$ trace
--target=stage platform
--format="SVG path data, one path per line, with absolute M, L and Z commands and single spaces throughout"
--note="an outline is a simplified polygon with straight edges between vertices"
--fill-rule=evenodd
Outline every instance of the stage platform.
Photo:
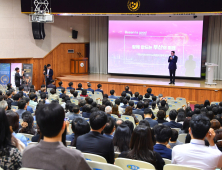
M 178 97 L 184 97 L 189 101 L 193 103 L 203 103 L 207 99 L 211 101 L 222 101 L 222 81 L 215 81 L 218 85 L 206 85 L 204 80 L 195 80 L 177 79 L 175 85 L 171 85 L 168 78 L 152 78 L 148 77 L 128 76 L 121 76 L 106 74 L 108 75 L 102 74 L 91 74 L 87 75 L 78 76 L 70 75 L 62 75 L 61 77 L 57 77 L 57 84 L 59 81 L 63 81 L 64 87 L 68 87 L 68 82 L 73 82 L 73 87 L 76 88 L 79 82 L 83 84 L 83 88 L 87 88 L 87 82 L 90 82 L 92 85 L 92 89 L 97 89 L 96 85 L 99 83 L 102 84 L 102 88 L 104 91 L 104 93 L 109 95 L 110 90 L 114 89 L 117 95 L 121 95 L 121 93 L 124 89 L 127 84 L 133 93 L 138 92 L 143 95 L 145 94 L 148 87 L 152 88 L 153 94 L 157 95 L 161 93 L 165 96 L 171 96 L 175 98 Z

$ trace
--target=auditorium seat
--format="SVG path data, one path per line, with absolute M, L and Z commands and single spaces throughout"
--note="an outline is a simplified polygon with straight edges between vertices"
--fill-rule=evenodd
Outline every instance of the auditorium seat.
M 203 170 L 201 169 L 192 167 L 179 165 L 172 164 L 168 164 L 164 166 L 163 170 Z
M 94 95 L 95 99 L 99 99 L 98 98 L 102 100 L 103 99 L 103 95 L 102 92 L 96 91 L 95 90 Z
M 187 105 L 186 99 L 181 97 L 177 97 L 176 100 L 176 101 L 180 101 L 182 105 L 188 106 Z
M 176 130 L 178 131 L 179 134 L 180 128 L 170 128 Z
M 69 146 L 71 145 L 71 141 L 66 141 L 66 145 Z
M 176 100 L 172 100 L 168 103 L 170 104 L 174 104 L 176 108 L 176 110 L 182 107 L 183 106 L 181 102 Z
M 94 154 L 86 153 L 82 153 L 87 161 L 92 161 L 104 163 L 107 163 L 106 159 L 104 157 Z
M 25 136 L 28 144 L 29 143 L 30 143 L 32 138 L 34 135 L 23 133 L 19 133 L 17 134 L 21 134 Z
M 220 102 L 214 102 L 216 101 L 212 102 L 211 101 L 211 106 L 212 104 L 219 105 Z
M 32 105 L 29 105 L 33 110 L 34 111 L 36 107 Z
M 16 106 L 12 105 L 11 108 L 11 110 L 18 110 L 18 106 Z
M 79 101 L 76 99 L 71 99 L 71 102 L 77 105 L 78 105 Z
M 23 119 L 19 119 L 19 125 L 21 125 L 23 121 Z
M 119 117 L 117 115 L 113 114 L 111 114 L 111 118 L 112 117 L 117 119 Z
M 87 161 L 88 165 L 94 170 L 123 170 L 123 169 L 115 165 L 110 164 L 106 163 L 97 162 L 93 161 Z
M 115 99 L 111 98 L 108 98 L 109 101 L 112 102 L 113 105 L 115 105 Z
M 152 164 L 142 161 L 135 160 L 122 158 L 117 158 L 115 161 L 115 165 L 119 166 L 120 167 L 124 170 L 135 169 L 141 169 L 143 168 L 148 169 L 155 170 L 155 168 Z
M 87 95 L 93 94 L 92 93 L 92 91 L 87 91 Z
M 185 144 L 185 141 L 187 134 L 179 134 L 178 139 L 179 141 Z
M 115 158 L 119 158 L 117 157 L 122 153 L 118 152 L 113 153 L 115 154 Z
M 136 118 L 140 121 L 143 120 L 142 116 L 137 114 L 135 114 Z
M 121 115 L 121 119 L 125 121 L 127 120 L 132 122 L 134 126 L 135 129 L 136 126 L 135 121 L 133 117 L 131 116 L 125 115 Z
M 28 143 L 28 145 L 35 145 L 39 143 L 37 142 L 32 142 Z
M 50 96 L 51 93 L 50 92 L 52 88 L 47 88 L 47 91 Z
M 173 100 L 174 100 L 174 97 L 166 96 L 165 98 L 167 99 L 167 103 L 168 103 Z
M 167 111 L 169 110 L 169 111 L 174 109 L 177 110 L 177 108 L 175 104 L 170 103 L 168 104 L 169 108 Z
M 165 163 L 165 166 L 167 164 L 171 164 L 171 160 L 164 158 L 163 159 Z
M 70 146 L 66 146 L 71 149 L 76 149 L 76 147 Z

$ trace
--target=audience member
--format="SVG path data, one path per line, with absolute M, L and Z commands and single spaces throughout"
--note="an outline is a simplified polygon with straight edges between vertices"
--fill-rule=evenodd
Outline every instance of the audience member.
M 185 112 L 183 112 L 179 111 L 178 114 L 177 119 L 177 123 L 183 124 L 184 121 L 186 117 Z
M 109 117 L 108 116 L 106 125 L 103 131 L 105 133 L 103 135 L 109 138 L 113 139 L 113 133 L 115 129 L 114 124 L 115 126 L 115 120 L 111 117 Z
M 51 80 L 49 85 L 47 85 L 47 88 L 51 88 L 55 90 L 56 91 L 55 81 L 53 80 Z
M 98 89 L 94 90 L 100 92 L 103 94 L 103 92 L 102 88 L 101 90 L 102 86 L 103 85 L 99 84 L 97 85 Z
M 82 112 L 82 117 L 86 118 L 90 118 L 92 106 L 90 105 L 85 105 L 85 109 L 87 109 L 85 111 L 87 112 Z
M 149 96 L 154 96 L 154 95 L 150 93 L 152 93 L 152 89 L 151 88 L 147 88 L 147 93 L 145 93 L 151 95 Z
M 175 122 L 175 121 L 177 117 L 177 111 L 175 110 L 171 110 L 169 114 L 169 116 L 170 122 L 167 122 L 163 123 L 163 124 L 172 128 L 182 128 L 182 124 L 180 123 Z
M 134 118 L 135 124 L 139 122 L 139 121 L 133 113 L 132 110 L 133 109 L 129 106 L 127 106 L 125 110 L 125 113 L 122 115 L 126 115 L 131 116 Z
M 137 103 L 137 109 L 135 110 L 133 110 L 133 114 L 137 114 L 141 115 L 144 120 L 144 111 L 141 110 L 143 106 L 143 103 L 141 101 Z
M 11 104 L 13 106 L 18 106 L 18 101 L 21 99 L 19 94 L 15 94 L 13 97 L 13 101 L 14 100 Z
M 210 106 L 210 101 L 209 100 L 205 100 L 204 105 L 204 107 Z
M 63 82 L 61 81 L 57 84 L 60 86 L 56 88 L 58 89 L 65 89 L 63 86 Z
M 24 93 L 24 86 L 20 86 L 19 88 L 19 92 L 22 93 L 23 93 L 23 96 L 28 97 L 26 94 L 27 93 Z
M 25 100 L 20 100 L 18 103 L 18 110 L 16 111 L 18 114 L 20 119 L 22 119 L 22 115 L 25 111 L 26 113 L 27 105 Z
M 130 129 L 132 135 L 134 129 L 134 125 L 133 122 L 132 122 L 128 120 L 127 120 L 124 122 Z
M 135 100 L 138 101 L 138 99 L 139 93 L 137 92 L 136 91 L 134 95 L 136 96 L 134 97 L 132 97 L 131 100 Z
M 183 143 L 176 139 L 178 139 L 178 131 L 174 129 L 172 129 L 172 134 L 170 140 L 168 144 L 169 144 L 171 149 L 175 146 L 178 145 L 182 145 Z
M 69 82 L 68 86 L 70 86 L 66 88 L 70 90 L 72 89 L 75 90 L 75 88 L 73 88 L 73 82 Z
M 18 149 L 13 147 L 12 144 L 12 135 L 10 131 L 9 126 L 10 126 L 6 116 L 5 111 L 4 109 L 0 108 L 0 140 L 1 138 L 0 143 L 0 166 L 1 168 L 7 170 L 5 169 L 17 170 L 21 168 L 22 164 L 21 160 L 22 158 L 20 151 L 18 151 Z
M 210 120 L 214 119 L 214 115 L 215 116 L 213 112 L 211 111 L 207 111 L 205 116 L 207 116 Z
M 128 124 L 122 123 L 116 128 L 116 129 L 113 139 L 114 151 L 117 152 L 129 151 L 129 146 L 131 137 L 131 133 L 130 128 L 126 125 Z
M 120 119 L 121 115 L 119 114 L 118 107 L 117 105 L 113 105 L 112 110 L 112 114 L 118 116 Z
M 94 91 L 91 87 L 91 83 L 89 83 L 87 84 L 88 88 L 87 91 L 91 91 L 93 95 L 94 93 Z
M 151 129 L 149 127 L 145 126 L 137 126 L 133 132 L 130 143 L 130 151 L 123 152 L 118 156 L 121 157 L 138 160 L 143 161 L 150 163 L 155 166 L 156 169 L 161 170 L 162 170 L 165 163 L 159 153 L 154 151 L 153 149 L 153 145 Z
M 19 133 L 22 133 L 34 135 L 36 134 L 35 128 L 34 130 L 33 125 L 34 120 L 32 116 L 29 114 L 27 114 L 23 116 L 22 128 L 19 130 Z
M 152 119 L 152 111 L 151 110 L 147 108 L 147 109 L 144 110 L 144 117 L 149 123 L 151 128 L 153 128 L 156 124 L 157 126 L 158 122 Z
M 185 119 L 183 124 L 181 130 L 179 130 L 179 134 L 185 134 L 183 133 L 188 134 L 189 133 L 190 123 L 191 117 L 189 117 Z
M 215 130 L 217 130 L 221 128 L 221 125 L 219 121 L 215 119 L 213 119 L 209 122 L 211 123 L 211 128 Z
M 114 90 L 110 90 L 110 96 L 108 98 L 116 99 L 119 98 L 114 95 L 115 93 L 115 91 Z
M 157 113 L 157 122 L 159 123 L 163 123 L 168 122 L 164 119 L 166 118 L 166 114 L 164 110 L 159 110 Z
M 107 163 L 113 164 L 114 162 L 114 151 L 113 140 L 102 135 L 101 133 L 104 129 L 106 125 L 107 121 L 107 116 L 104 112 L 100 111 L 97 111 L 99 112 L 95 112 L 90 115 L 90 120 L 91 132 L 88 133 L 79 137 L 78 136 L 76 147 L 76 149 L 80 150 L 82 152 L 91 153 L 99 155 L 103 157 L 107 160 Z
M 171 160 L 172 152 L 172 151 L 168 145 L 170 139 L 172 135 L 172 129 L 171 131 L 170 127 L 163 125 L 158 125 L 154 127 L 154 131 L 156 139 L 156 145 L 154 145 L 154 151 L 158 152 L 162 157 L 162 158 L 166 158 Z
M 166 112 L 169 108 L 168 103 L 166 103 L 167 99 L 162 99 L 160 103 L 162 104 L 159 106 L 158 105 L 160 111 L 161 110 L 162 110 Z
M 128 94 L 130 94 L 131 98 L 132 96 L 132 92 L 130 90 L 129 86 L 127 86 L 126 85 L 125 90 L 124 92 Z
M 86 89 L 82 89 L 82 92 L 80 96 L 83 97 L 88 97 L 87 92 L 87 90 Z
M 51 94 L 49 98 L 51 100 L 58 100 L 59 102 L 59 97 L 56 93 L 56 90 L 55 89 L 51 89 L 50 92 Z M 30 104 L 31 104 L 31 103 L 30 102 Z
M 198 168 L 203 169 L 212 169 L 221 168 L 222 166 L 222 157 L 221 153 L 216 146 L 214 142 L 215 133 L 213 129 L 210 128 L 211 124 L 209 119 L 205 116 L 200 114 L 201 115 L 194 115 L 191 120 L 190 123 L 189 133 L 190 133 L 192 139 L 190 144 L 180 145 L 174 147 L 172 151 L 172 163 L 185 166 L 189 165 L 189 166 Z M 204 138 L 205 139 L 206 138 L 209 143 L 209 147 L 205 146 Z M 197 160 L 197 156 L 198 154 L 198 158 Z
M 30 100 L 29 104 L 36 107 L 38 103 L 36 102 L 35 101 L 37 97 L 36 94 L 31 93 L 29 96 Z M 51 97 L 51 96 L 50 95 L 50 97 Z
M 69 105 L 69 111 L 71 111 L 65 114 L 67 115 L 64 115 L 70 119 L 68 120 L 72 120 L 78 117 L 82 117 L 80 114 L 80 110 L 78 105 L 70 104 Z
M 26 148 L 23 154 L 22 163 L 22 167 L 41 169 L 83 169 L 92 170 L 86 162 L 81 152 L 77 150 L 70 149 L 65 147 L 62 142 L 62 135 L 64 132 L 66 127 L 66 123 L 64 120 L 65 116 L 64 109 L 60 105 L 56 104 L 48 104 L 43 106 L 45 107 L 40 107 L 36 112 L 37 122 L 40 129 L 44 137 L 44 139 L 40 141 L 40 143 L 36 145 L 31 145 L 30 147 Z M 47 153 L 47 157 L 46 158 L 45 153 Z M 60 159 L 64 157 L 66 159 Z
M 127 99 L 123 99 L 123 105 L 120 107 L 124 109 L 129 105 L 127 105 L 128 101 Z

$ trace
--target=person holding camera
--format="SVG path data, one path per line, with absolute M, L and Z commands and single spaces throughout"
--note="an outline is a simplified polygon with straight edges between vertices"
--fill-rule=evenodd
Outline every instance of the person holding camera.
M 20 81 L 20 79 L 24 79 L 23 78 L 24 71 L 22 71 L 22 75 L 21 77 L 19 73 L 20 71 L 20 70 L 17 66 L 15 69 L 16 73 L 15 74 L 15 84 L 17 88 L 21 86 Z
M 52 79 L 53 74 L 53 70 L 51 69 L 51 65 L 49 64 L 47 64 L 47 68 L 44 69 L 43 74 L 46 75 L 46 85 L 49 85 Z

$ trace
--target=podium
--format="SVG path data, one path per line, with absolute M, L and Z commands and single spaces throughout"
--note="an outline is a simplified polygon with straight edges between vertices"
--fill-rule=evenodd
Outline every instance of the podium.
M 70 66 L 70 70 L 71 74 L 77 74 L 81 75 L 84 74 L 88 74 L 88 58 L 73 58 L 72 60 L 71 58 Z
M 213 82 L 214 78 L 214 68 L 218 66 L 217 64 L 211 63 L 205 63 L 205 66 L 208 68 L 206 70 L 208 74 L 207 77 L 207 82 L 205 82 L 205 84 L 210 85 L 214 85 L 218 84 Z

